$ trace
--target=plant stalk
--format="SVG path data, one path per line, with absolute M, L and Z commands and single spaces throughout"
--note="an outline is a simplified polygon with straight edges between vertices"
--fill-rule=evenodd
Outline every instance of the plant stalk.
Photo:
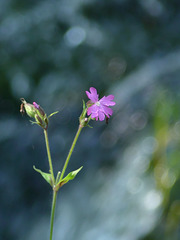
M 55 211 L 56 201 L 57 195 L 57 191 L 53 190 L 53 198 L 51 211 L 51 215 L 50 228 L 50 238 L 48 239 L 52 240 L 53 232 L 54 219 Z
M 52 181 L 53 187 L 55 185 L 55 181 L 53 169 L 51 156 L 49 144 L 48 135 L 46 128 L 44 131 L 46 146 L 47 152 L 49 164 L 50 172 L 52 177 Z
M 59 181 L 63 179 L 65 172 L 69 162 L 71 156 L 77 141 L 83 127 L 80 125 L 79 125 L 78 129 L 72 144 L 67 157 L 64 164 L 61 175 L 60 174 L 60 179 Z
M 80 124 L 76 134 L 70 149 L 67 157 L 64 164 L 61 175 L 60 174 L 60 179 L 61 181 L 64 175 L 69 162 L 71 156 L 77 141 L 83 127 Z M 50 240 L 52 240 L 53 232 L 54 219 L 55 213 L 56 200 L 57 196 L 57 192 L 54 188 L 53 191 L 53 196 L 51 212 L 50 230 Z M 48 138 L 46 130 L 44 130 L 45 134 L 46 144 L 47 148 L 47 152 L 49 161 L 50 170 L 52 174 L 53 180 L 53 184 L 55 187 L 55 181 L 53 171 L 51 157 L 49 147 Z

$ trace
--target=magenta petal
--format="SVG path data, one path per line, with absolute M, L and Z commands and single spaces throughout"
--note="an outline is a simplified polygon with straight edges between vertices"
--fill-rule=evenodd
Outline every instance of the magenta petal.
M 103 112 L 99 111 L 98 114 L 100 122 L 101 120 L 102 122 L 105 118 L 105 114 Z
M 102 107 L 104 113 L 109 117 L 109 115 L 112 115 L 113 114 L 113 110 L 112 109 L 105 106 Z
M 88 111 L 88 115 L 90 115 L 92 113 L 98 113 L 98 111 L 99 107 L 94 104 L 93 106 L 92 104 L 92 106 L 88 108 L 87 113 Z
M 108 95 L 106 98 L 106 99 L 111 101 L 114 100 L 114 95 Z
M 92 119 L 95 118 L 97 119 L 98 117 L 98 112 L 94 113 L 92 113 L 91 116 Z
M 116 103 L 109 99 L 114 99 L 114 96 L 112 95 L 107 96 L 109 97 L 105 97 L 105 96 L 99 100 L 100 103 L 106 106 L 114 106 Z
M 90 87 L 90 92 L 93 94 L 97 95 L 97 91 L 94 87 Z
M 91 95 L 88 91 L 85 91 L 88 98 L 90 99 Z
M 33 102 L 34 107 L 37 109 L 39 109 L 39 105 L 35 102 Z
M 88 97 L 89 99 L 91 95 L 91 93 L 87 91 L 86 91 L 85 91 Z
M 90 106 L 87 111 L 87 112 L 88 117 L 91 113 L 92 115 L 92 112 L 90 108 Z
M 99 94 L 98 96 L 97 91 L 94 87 L 90 87 L 90 92 L 86 91 L 86 93 L 89 99 L 94 103 L 96 103 L 98 100 Z

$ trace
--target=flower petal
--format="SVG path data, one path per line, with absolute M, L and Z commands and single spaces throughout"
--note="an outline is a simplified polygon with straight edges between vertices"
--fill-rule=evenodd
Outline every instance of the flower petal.
M 93 106 L 92 104 L 92 106 L 88 108 L 87 113 L 89 115 L 93 113 L 97 113 L 98 115 L 98 111 L 99 107 L 98 106 L 94 104 Z
M 98 96 L 97 91 L 94 87 L 90 87 L 90 92 L 86 91 L 86 93 L 89 99 L 94 103 L 96 103 L 98 101 L 99 95 Z
M 91 116 L 92 120 L 94 118 L 96 118 L 97 121 L 98 119 L 98 112 L 94 113 L 92 113 Z
M 39 105 L 35 102 L 33 102 L 34 107 L 37 109 L 39 109 Z
M 113 114 L 113 110 L 110 108 L 106 106 L 102 106 L 103 111 L 105 115 L 109 117 L 109 115 L 112 115 Z
M 105 96 L 99 100 L 100 103 L 106 106 L 114 106 L 116 103 L 112 101 L 114 98 L 114 96 L 112 95 L 110 95 L 106 97 Z
M 102 121 L 105 119 L 105 114 L 101 111 L 98 112 L 99 120 Z
M 106 98 L 106 99 L 111 101 L 114 100 L 114 95 L 108 95 Z

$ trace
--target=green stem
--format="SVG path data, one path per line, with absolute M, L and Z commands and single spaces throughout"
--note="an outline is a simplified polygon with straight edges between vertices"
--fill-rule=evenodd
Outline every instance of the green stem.
M 55 185 L 55 181 L 53 169 L 51 156 L 49 144 L 48 135 L 46 128 L 44 131 L 46 146 L 47 152 L 49 164 L 50 171 L 52 178 L 53 185 Z
M 67 167 L 71 156 L 77 141 L 83 127 L 84 126 L 79 125 L 79 127 L 76 134 L 70 149 L 67 157 L 63 167 L 62 172 L 60 176 L 60 180 L 58 181 L 62 180 Z
M 49 144 L 48 135 L 46 128 L 44 131 L 46 146 L 48 158 L 50 171 L 51 174 L 53 187 L 54 187 L 55 183 L 55 181 L 53 169 L 51 156 Z M 53 188 L 53 197 L 51 210 L 51 214 L 50 229 L 50 240 L 52 240 L 53 230 L 54 220 L 55 210 L 56 202 L 57 194 L 57 190 L 56 192 Z
M 50 230 L 50 240 L 52 240 L 53 231 L 54 219 L 55 211 L 56 201 L 57 195 L 57 191 L 53 190 L 53 198 L 51 211 L 51 215 Z
M 64 164 L 64 165 L 60 178 L 61 181 L 63 177 L 66 169 L 68 165 L 70 158 L 72 154 L 73 150 L 75 146 L 81 131 L 83 127 L 80 125 L 74 139 L 70 149 L 68 155 Z M 54 218 L 55 212 L 56 200 L 57 196 L 57 192 L 54 188 L 53 191 L 53 196 L 51 212 L 50 230 L 50 240 L 52 240 L 53 232 Z M 49 147 L 47 132 L 48 131 L 44 130 L 46 142 L 47 151 L 49 162 L 50 170 L 52 174 L 53 178 L 53 183 L 55 183 L 55 181 L 53 171 L 51 157 Z

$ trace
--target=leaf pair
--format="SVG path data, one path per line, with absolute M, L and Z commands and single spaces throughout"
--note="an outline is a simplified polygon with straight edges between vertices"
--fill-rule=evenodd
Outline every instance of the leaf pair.
M 34 170 L 41 174 L 41 175 L 53 188 L 53 190 L 54 188 L 57 192 L 61 186 L 62 187 L 65 184 L 71 180 L 73 180 L 81 169 L 82 169 L 82 166 L 78 169 L 69 173 L 67 176 L 60 180 L 59 179 L 54 187 L 53 184 L 52 178 L 50 173 L 46 173 L 42 171 L 39 169 L 38 169 L 34 166 L 33 165 Z

